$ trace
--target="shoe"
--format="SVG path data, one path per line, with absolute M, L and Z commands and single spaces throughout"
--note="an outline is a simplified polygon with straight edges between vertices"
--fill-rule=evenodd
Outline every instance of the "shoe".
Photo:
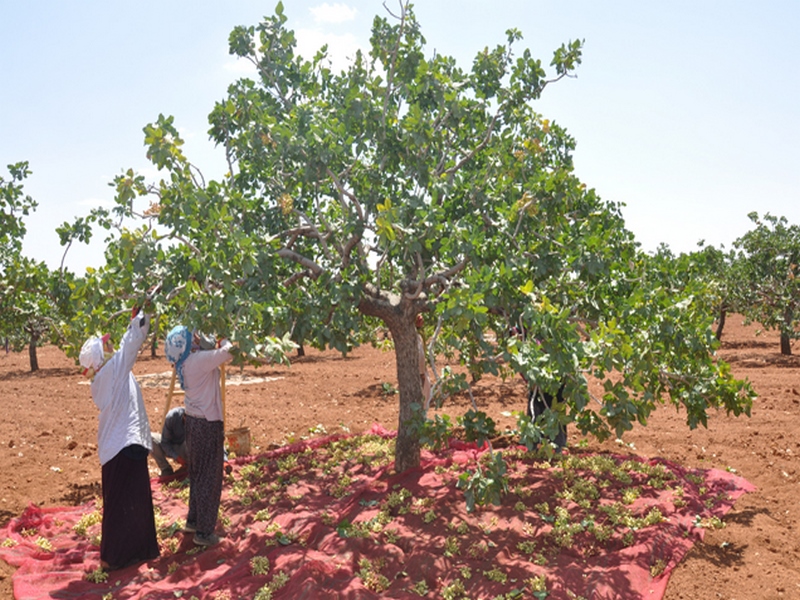
M 196 545 L 207 546 L 212 546 L 218 544 L 220 541 L 220 537 L 213 533 L 207 535 L 197 532 L 194 536 L 193 540 Z
M 193 533 L 197 532 L 196 524 L 195 524 L 191 522 L 187 521 L 183 529 L 184 533 Z
M 171 476 L 175 473 L 174 472 L 172 468 L 168 468 L 166 469 L 162 469 L 160 475 L 161 478 Z

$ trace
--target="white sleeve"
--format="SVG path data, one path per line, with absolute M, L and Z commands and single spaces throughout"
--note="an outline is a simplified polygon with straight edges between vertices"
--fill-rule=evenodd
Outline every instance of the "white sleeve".
M 122 338 L 120 345 L 119 352 L 121 356 L 121 363 L 120 367 L 124 372 L 131 371 L 135 363 L 139 351 L 148 334 L 150 322 L 149 317 L 145 314 L 141 313 L 135 317 L 132 318 L 126 331 Z

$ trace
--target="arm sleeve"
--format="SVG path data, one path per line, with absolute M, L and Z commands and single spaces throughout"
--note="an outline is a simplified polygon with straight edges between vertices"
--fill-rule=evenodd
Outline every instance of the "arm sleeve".
M 125 333 L 122 338 L 120 345 L 119 352 L 122 358 L 121 367 L 124 371 L 130 371 L 134 366 L 140 348 L 147 336 L 150 324 L 149 317 L 142 313 L 131 320 Z
M 230 351 L 232 345 L 226 341 L 219 349 L 196 352 L 197 358 L 194 359 L 198 369 L 205 372 L 209 372 L 218 367 L 231 361 L 233 357 Z

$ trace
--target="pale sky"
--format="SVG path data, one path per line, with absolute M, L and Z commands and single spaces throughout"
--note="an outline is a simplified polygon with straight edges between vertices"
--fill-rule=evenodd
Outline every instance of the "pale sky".
M 417 0 L 414 8 L 430 53 L 453 55 L 466 70 L 479 50 L 506 42 L 505 30 L 516 27 L 524 36 L 516 51 L 527 47 L 547 65 L 558 45 L 579 38 L 586 42 L 577 77 L 549 87 L 535 110 L 566 127 L 578 143 L 575 158 L 577 176 L 607 200 L 624 203 L 626 225 L 648 252 L 664 242 L 676 253 L 696 250 L 698 241 L 726 247 L 751 228 L 748 212 L 770 213 L 800 223 L 800 1 L 683 0 L 666 2 L 574 0 Z M 125 3 L 91 0 L 31 0 L 23 3 L 4 0 L 0 12 L 0 173 L 7 179 L 6 165 L 27 159 L 33 172 L 24 188 L 40 205 L 27 222 L 24 254 L 58 268 L 62 252 L 54 228 L 113 200 L 112 178 L 130 167 L 152 177 L 155 173 L 145 157 L 143 127 L 161 114 L 172 115 L 186 142 L 185 153 L 210 178 L 218 178 L 225 170 L 222 152 L 209 143 L 207 116 L 245 66 L 227 54 L 227 37 L 235 25 L 256 25 L 263 16 L 273 14 L 277 3 L 246 0 L 141 0 Z M 288 27 L 296 32 L 301 53 L 309 56 L 326 41 L 340 66 L 358 47 L 367 48 L 373 16 L 386 14 L 382 0 L 335 2 L 285 0 Z M 71 248 L 66 265 L 75 272 L 103 264 L 103 232 L 97 232 L 95 244 Z M 396 10 L 398 0 L 386 0 Z

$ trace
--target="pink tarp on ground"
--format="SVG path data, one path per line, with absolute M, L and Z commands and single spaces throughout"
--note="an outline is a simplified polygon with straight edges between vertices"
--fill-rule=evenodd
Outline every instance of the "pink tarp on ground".
M 86 576 L 99 567 L 99 548 L 90 542 L 100 525 L 92 525 L 85 536 L 74 532 L 73 526 L 96 509 L 93 504 L 67 508 L 30 508 L 0 531 L 0 558 L 18 568 L 12 579 L 17 600 L 52 598 L 217 598 L 270 598 L 356 599 L 442 597 L 442 590 L 463 587 L 467 598 L 493 598 L 519 589 L 531 598 L 533 577 L 544 575 L 549 600 L 573 598 L 662 598 L 672 569 L 703 534 L 703 520 L 724 515 L 739 496 L 755 487 L 727 471 L 691 471 L 666 461 L 614 456 L 615 464 L 654 466 L 670 474 L 666 486 L 652 487 L 637 469 L 631 469 L 631 481 L 581 467 L 574 470 L 544 464 L 521 452 L 505 451 L 510 491 L 499 506 L 491 506 L 467 513 L 463 492 L 455 488 L 457 477 L 486 451 L 469 444 L 453 443 L 447 451 L 423 452 L 422 467 L 399 475 L 391 472 L 391 434 L 376 426 L 372 436 L 332 437 L 304 442 L 237 462 L 223 492 L 223 542 L 203 551 L 178 529 L 186 515 L 186 488 L 156 480 L 152 483 L 163 556 L 148 563 L 110 573 L 106 582 L 91 583 Z M 626 505 L 632 516 L 643 516 L 656 506 L 667 519 L 656 525 L 633 529 L 617 527 L 609 538 L 597 534 L 609 512 L 597 508 L 613 506 L 624 490 L 636 487 L 642 492 Z M 569 512 L 575 538 L 557 543 L 554 529 L 559 508 Z M 588 482 L 602 494 L 588 502 L 572 502 L 564 490 L 577 490 Z

